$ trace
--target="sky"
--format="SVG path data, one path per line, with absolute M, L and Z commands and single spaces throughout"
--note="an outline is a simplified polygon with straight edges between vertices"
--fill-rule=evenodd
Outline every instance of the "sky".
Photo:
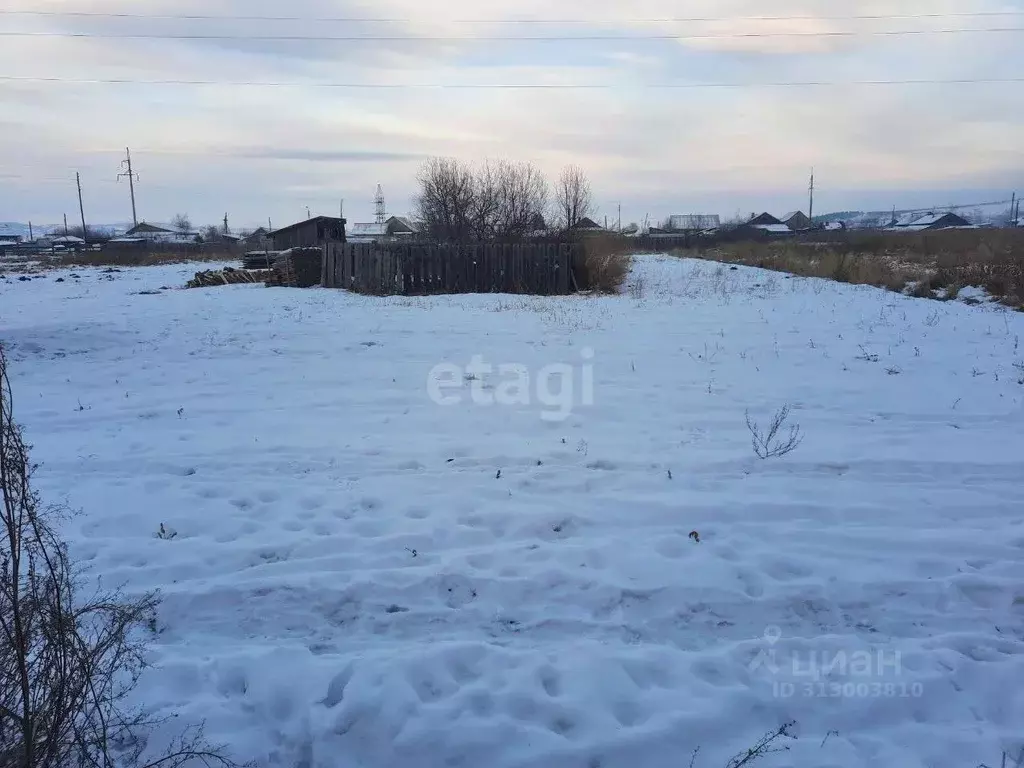
M 157 222 L 185 212 L 198 226 L 228 218 L 234 228 L 292 223 L 308 214 L 345 215 L 349 222 L 373 221 L 375 188 L 382 184 L 389 214 L 408 214 L 414 207 L 417 168 L 431 156 L 531 161 L 553 179 L 568 163 L 583 167 L 592 182 L 599 221 L 656 222 L 670 214 L 806 211 L 808 178 L 815 169 L 815 212 L 937 206 L 1002 200 L 1024 190 L 1024 0 L 637 0 L 629 4 L 611 0 L 375 0 L 3 0 L 0 20 L 0 221 L 78 221 L 76 172 L 80 173 L 86 217 L 92 223 L 131 222 L 131 201 L 121 162 L 131 147 L 139 219 Z M 239 18 L 288 15 L 289 20 Z M 921 34 L 877 33 L 976 30 Z

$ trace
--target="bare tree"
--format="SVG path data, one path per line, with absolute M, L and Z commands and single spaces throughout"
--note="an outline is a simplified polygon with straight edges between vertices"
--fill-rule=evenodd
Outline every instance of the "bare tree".
M 535 228 L 538 221 L 543 219 L 543 212 L 547 205 L 548 197 L 548 183 L 541 172 L 532 164 L 523 162 L 515 163 L 506 162 L 501 165 L 499 180 L 499 201 L 497 218 L 494 228 L 495 236 L 505 240 L 519 240 Z
M 70 559 L 67 546 L 59 537 L 55 527 L 67 509 L 45 506 L 31 486 L 32 464 L 18 424 L 14 421 L 6 358 L 0 346 L 0 490 L 2 494 L 0 538 L 0 766 L 16 768 L 109 768 L 116 766 L 151 768 L 174 768 L 191 761 L 220 766 L 234 765 L 203 739 L 202 728 L 187 729 L 162 757 L 143 764 L 147 744 L 145 731 L 157 723 L 140 711 L 129 711 L 123 706 L 145 666 L 143 637 L 147 626 L 155 626 L 156 595 L 152 592 L 130 600 L 120 592 L 83 594 L 83 573 Z
M 475 181 L 472 169 L 453 158 L 431 158 L 424 163 L 417 176 L 420 189 L 416 202 L 416 214 L 426 233 L 432 238 L 443 241 L 460 241 L 468 239 L 472 234 L 475 196 Z
M 172 218 L 171 225 L 176 230 L 182 233 L 188 233 L 193 231 L 191 221 L 188 215 L 189 214 L 179 213 Z
M 571 229 L 577 226 L 581 220 L 593 213 L 594 207 L 591 185 L 584 171 L 579 166 L 571 165 L 563 170 L 556 186 L 555 197 L 555 205 L 560 225 L 566 229 Z
M 210 225 L 203 228 L 202 233 L 202 237 L 205 242 L 215 242 L 219 240 L 222 234 L 222 229 L 214 225 Z
M 470 215 L 470 225 L 474 239 L 482 241 L 491 239 L 495 237 L 501 215 L 502 189 L 505 179 L 505 163 L 501 161 L 494 162 L 488 160 L 473 172 L 473 196 Z

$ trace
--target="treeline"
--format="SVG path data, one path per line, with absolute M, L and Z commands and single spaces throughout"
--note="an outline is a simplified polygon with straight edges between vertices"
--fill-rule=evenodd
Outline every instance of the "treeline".
M 502 160 L 485 162 L 475 165 L 451 158 L 432 158 L 425 162 L 417 175 L 418 189 L 415 214 L 425 235 L 437 241 L 446 242 L 487 241 L 491 240 L 516 241 L 542 230 L 571 230 L 594 211 L 593 193 L 585 172 L 577 166 L 565 167 L 554 185 L 531 163 Z

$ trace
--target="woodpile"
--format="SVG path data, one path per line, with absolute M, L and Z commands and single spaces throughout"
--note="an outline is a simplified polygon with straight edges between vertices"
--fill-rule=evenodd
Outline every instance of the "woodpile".
M 253 251 L 247 252 L 243 255 L 243 268 L 249 270 L 267 270 L 271 269 L 275 261 L 281 254 L 281 252 L 275 251 Z
M 320 285 L 322 272 L 322 251 L 318 248 L 305 248 L 286 251 L 278 255 L 272 266 L 270 274 L 266 281 L 267 287 L 289 287 L 306 288 Z
M 252 284 L 266 281 L 271 273 L 267 271 L 239 270 L 229 267 L 219 271 L 211 270 L 197 272 L 192 280 L 186 284 L 186 288 L 194 288 L 211 287 L 234 284 Z

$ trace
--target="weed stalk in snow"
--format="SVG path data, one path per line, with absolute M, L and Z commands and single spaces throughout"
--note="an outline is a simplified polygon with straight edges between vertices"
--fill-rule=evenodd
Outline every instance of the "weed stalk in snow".
M 115 768 L 176 768 L 189 762 L 227 767 L 235 765 L 204 740 L 201 727 L 186 729 L 162 756 L 148 763 L 142 760 L 147 747 L 146 731 L 157 723 L 143 712 L 129 710 L 125 700 L 134 689 L 145 666 L 145 627 L 155 625 L 156 593 L 130 598 L 120 592 L 85 593 L 83 571 L 71 559 L 67 545 L 57 533 L 57 524 L 69 511 L 65 508 L 45 505 L 30 484 L 34 468 L 19 425 L 15 422 L 4 351 L 0 347 L 0 491 L 2 495 L 0 539 L 0 765 L 18 768 Z

